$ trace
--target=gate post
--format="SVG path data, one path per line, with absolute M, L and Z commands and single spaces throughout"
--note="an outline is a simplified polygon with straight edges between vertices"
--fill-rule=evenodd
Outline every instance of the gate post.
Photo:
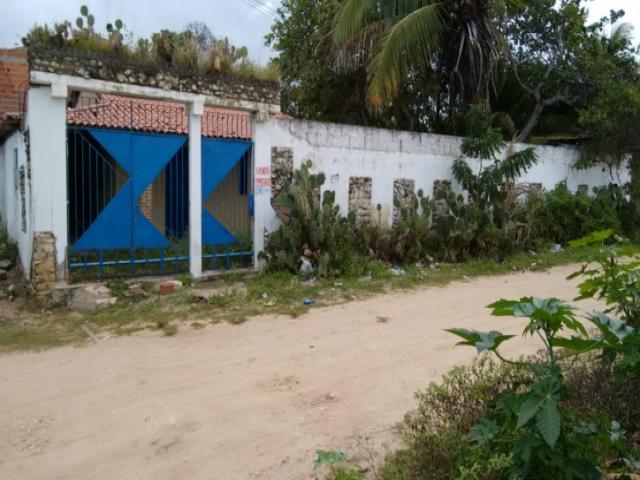
M 32 252 L 42 252 L 46 258 L 31 258 L 32 275 L 38 278 L 32 279 L 40 291 L 47 290 L 46 284 L 65 279 L 68 224 L 67 213 L 67 142 L 66 119 L 67 86 L 63 81 L 44 86 L 31 86 L 28 91 L 27 126 L 29 134 L 28 157 L 24 181 L 28 184 L 24 191 L 32 192 L 31 206 L 33 214 L 27 213 L 25 226 L 33 241 Z M 41 238 L 47 238 L 43 245 L 39 244 Z
M 201 151 L 201 119 L 204 109 L 204 98 L 193 101 L 189 106 L 189 270 L 191 275 L 195 278 L 201 277 L 202 273 L 202 178 L 201 174 L 202 170 Z

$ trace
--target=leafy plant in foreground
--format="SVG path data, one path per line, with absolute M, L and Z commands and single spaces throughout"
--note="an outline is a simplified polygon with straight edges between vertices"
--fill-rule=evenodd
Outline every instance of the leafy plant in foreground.
M 607 308 L 604 313 L 613 313 L 618 316 L 629 325 L 636 328 L 640 328 L 640 257 L 634 254 L 636 249 L 618 239 L 615 244 L 602 247 L 597 255 L 582 266 L 580 270 L 570 275 L 568 279 L 580 277 L 585 277 L 578 287 L 581 294 L 576 299 L 595 298 L 606 300 Z M 578 247 L 602 242 L 613 237 L 613 231 L 605 230 L 579 240 L 570 243 L 570 247 Z M 620 257 L 626 257 L 624 261 L 620 261 Z
M 614 236 L 612 230 L 604 230 L 570 243 L 573 248 L 604 242 L 612 239 L 617 242 L 611 245 L 603 245 L 598 254 L 583 265 L 580 270 L 570 275 L 568 279 L 585 277 L 578 287 L 580 294 L 576 299 L 596 298 L 605 300 L 607 307 L 603 313 L 595 312 L 587 317 L 599 329 L 601 336 L 597 347 L 602 349 L 603 359 L 619 373 L 626 375 L 640 376 L 640 257 L 634 254 L 636 249 Z
M 560 362 L 568 358 L 581 355 L 603 346 L 602 340 L 589 338 L 586 328 L 576 316 L 573 307 L 557 299 L 544 299 L 525 297 L 518 300 L 501 300 L 490 305 L 493 315 L 518 317 L 528 319 L 522 335 L 538 337 L 544 346 L 544 358 L 540 361 L 510 361 L 499 352 L 500 346 L 512 337 L 497 331 L 481 332 L 455 328 L 447 330 L 463 339 L 459 344 L 473 346 L 480 352 L 489 351 L 506 363 L 519 365 L 531 371 L 533 380 L 518 390 L 509 390 L 498 395 L 489 403 L 490 407 L 484 418 L 471 429 L 467 439 L 475 446 L 476 454 L 462 460 L 461 472 L 477 471 L 479 478 L 523 478 L 542 479 L 551 477 L 561 479 L 598 479 L 602 476 L 599 467 L 607 459 L 625 457 L 624 446 L 616 432 L 616 424 L 601 418 L 588 418 L 582 414 L 563 407 L 562 402 L 567 394 Z M 488 464 L 485 458 L 495 458 L 496 453 L 506 455 L 511 461 Z M 571 337 L 563 336 L 564 330 L 572 333 Z
M 325 478 L 329 480 L 364 480 L 364 474 L 354 467 L 347 467 L 344 465 L 347 460 L 346 450 L 342 449 L 327 451 L 319 449 L 315 452 L 317 456 L 314 465 L 314 471 L 324 467 L 328 467 L 330 472 L 329 476 Z

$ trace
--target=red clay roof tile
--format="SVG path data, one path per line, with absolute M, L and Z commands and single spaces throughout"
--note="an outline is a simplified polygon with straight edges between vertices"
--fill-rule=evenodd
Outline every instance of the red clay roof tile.
M 67 109 L 67 124 L 103 128 L 126 129 L 149 132 L 180 134 L 188 134 L 188 119 L 186 106 L 183 104 L 126 97 L 115 95 L 102 95 L 98 103 L 89 106 Z M 209 137 L 251 139 L 251 118 L 249 113 L 217 108 L 205 107 L 202 119 L 202 136 Z

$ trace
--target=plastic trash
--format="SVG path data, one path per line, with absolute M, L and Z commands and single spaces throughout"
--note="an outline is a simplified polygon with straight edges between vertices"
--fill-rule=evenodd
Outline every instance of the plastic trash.
M 315 304 L 315 300 L 310 298 L 305 298 L 307 299 L 304 299 L 303 303 L 305 306 L 309 306 Z
M 389 269 L 390 274 L 397 277 L 406 275 L 406 271 L 403 269 L 398 267 L 394 267 Z
M 307 279 L 313 276 L 314 272 L 313 266 L 312 265 L 308 258 L 302 257 L 301 258 L 301 263 L 299 271 L 302 276 Z
M 550 249 L 551 254 L 552 253 L 559 253 L 564 251 L 564 249 L 560 244 L 554 243 Z

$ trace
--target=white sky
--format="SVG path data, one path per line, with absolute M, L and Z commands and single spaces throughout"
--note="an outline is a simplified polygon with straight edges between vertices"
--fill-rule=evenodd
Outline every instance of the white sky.
M 136 36 L 149 37 L 152 32 L 165 28 L 176 30 L 184 28 L 187 23 L 196 20 L 206 23 L 216 36 L 228 36 L 234 44 L 247 46 L 253 59 L 262 63 L 267 61 L 272 53 L 264 44 L 263 37 L 270 29 L 272 19 L 267 12 L 261 14 L 247 4 L 264 3 L 274 11 L 281 0 L 2 0 L 0 10 L 0 47 L 20 45 L 20 39 L 34 23 L 52 23 L 66 19 L 74 21 L 82 4 L 88 5 L 91 13 L 96 17 L 96 25 L 100 30 L 108 22 L 120 17 L 128 30 L 133 31 Z M 626 11 L 625 21 L 634 25 L 634 36 L 636 44 L 640 42 L 640 0 L 592 0 L 588 3 L 592 21 L 608 14 L 610 9 L 622 9 Z

